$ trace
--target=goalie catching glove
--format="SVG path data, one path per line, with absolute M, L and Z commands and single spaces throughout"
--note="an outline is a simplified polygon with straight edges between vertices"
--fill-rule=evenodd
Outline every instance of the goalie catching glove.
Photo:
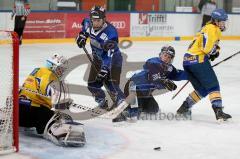
M 43 136 L 45 139 L 49 140 L 55 144 L 60 146 L 71 147 L 81 147 L 85 145 L 86 141 L 83 124 L 76 122 L 74 122 L 70 116 L 66 114 L 57 112 L 54 115 L 48 122 L 45 128 Z

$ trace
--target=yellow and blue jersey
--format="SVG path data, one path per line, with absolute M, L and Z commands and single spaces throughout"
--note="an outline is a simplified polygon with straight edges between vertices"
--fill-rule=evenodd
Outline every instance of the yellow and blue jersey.
M 45 106 L 49 108 L 50 110 L 52 107 L 52 103 L 51 98 L 52 94 L 50 84 L 54 81 L 58 80 L 56 76 L 50 69 L 43 67 L 41 68 L 35 68 L 33 71 L 27 78 L 24 82 L 22 88 L 19 93 L 19 102 L 25 105 L 35 106 L 36 107 Z M 45 96 L 43 96 L 39 94 L 43 94 Z
M 187 52 L 186 52 L 184 56 L 184 60 L 183 65 L 189 65 L 199 63 L 201 63 L 208 59 L 208 53 L 209 53 L 214 49 L 216 45 L 218 45 L 221 35 L 221 31 L 218 26 L 217 26 L 213 24 L 209 23 L 202 28 L 200 32 L 197 33 L 194 39 L 190 45 Z

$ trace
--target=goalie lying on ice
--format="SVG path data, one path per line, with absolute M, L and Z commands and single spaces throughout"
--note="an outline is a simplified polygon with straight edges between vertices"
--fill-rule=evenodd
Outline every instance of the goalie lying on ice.
M 62 78 L 64 74 L 68 67 L 66 57 L 55 55 L 47 60 L 47 67 L 35 68 L 33 72 L 28 76 L 19 92 L 19 123 L 21 127 L 30 128 L 35 126 L 37 133 L 43 135 L 44 138 L 47 139 L 60 146 L 64 146 L 77 147 L 82 146 L 86 143 L 83 124 L 77 123 L 72 120 L 71 116 L 52 110 L 52 108 L 61 108 L 69 106 L 73 102 L 68 96 L 67 90 Z M 59 90 L 57 86 L 60 86 Z

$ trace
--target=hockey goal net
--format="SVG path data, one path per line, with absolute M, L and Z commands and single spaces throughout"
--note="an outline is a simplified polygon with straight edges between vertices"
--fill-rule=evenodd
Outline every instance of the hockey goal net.
M 8 31 L 0 31 L 0 79 L 1 77 L 0 84 L 0 154 L 3 154 L 11 152 L 18 151 L 18 80 L 19 58 L 19 50 L 18 39 L 16 33 Z

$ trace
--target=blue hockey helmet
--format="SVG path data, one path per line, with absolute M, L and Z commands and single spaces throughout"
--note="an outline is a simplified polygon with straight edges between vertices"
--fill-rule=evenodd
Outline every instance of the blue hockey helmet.
M 90 12 L 90 18 L 92 25 L 92 26 L 95 31 L 100 30 L 103 26 L 105 22 L 105 8 L 104 8 L 100 6 L 96 6 L 92 7 L 92 8 Z
M 162 53 L 166 53 L 169 54 L 173 59 L 175 56 L 175 50 L 172 46 L 166 45 L 167 46 L 163 46 L 161 49 L 160 55 Z
M 175 50 L 172 46 L 168 45 L 165 45 L 167 46 L 163 46 L 161 49 L 161 53 L 160 51 L 159 56 L 162 60 L 163 57 L 162 56 L 163 54 L 167 54 L 171 56 L 171 60 L 170 63 L 172 63 L 175 56 Z
M 211 17 L 213 20 L 224 21 L 228 20 L 228 16 L 224 9 L 216 9 L 212 12 Z
M 91 9 L 90 14 L 90 18 L 93 19 L 104 19 L 106 17 L 105 13 L 106 11 L 104 10 L 106 9 L 100 6 L 93 6 Z

